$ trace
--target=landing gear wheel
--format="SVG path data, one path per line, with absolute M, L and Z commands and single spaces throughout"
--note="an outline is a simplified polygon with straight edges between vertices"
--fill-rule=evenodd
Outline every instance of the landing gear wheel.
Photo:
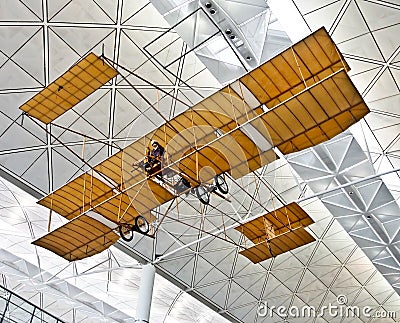
M 146 218 L 140 215 L 135 218 L 135 229 L 142 234 L 146 234 L 149 232 L 150 228 L 149 222 L 146 219 Z
M 201 202 L 205 205 L 208 205 L 210 201 L 210 195 L 206 188 L 203 186 L 198 186 L 195 190 L 196 195 Z
M 220 175 L 216 175 L 214 179 L 215 184 L 219 191 L 223 194 L 227 194 L 229 190 L 229 189 L 224 177 Z
M 132 229 L 127 226 L 122 225 L 118 225 L 120 226 L 118 227 L 121 238 L 125 241 L 128 242 L 132 241 L 133 237 L 134 237 L 134 233 Z

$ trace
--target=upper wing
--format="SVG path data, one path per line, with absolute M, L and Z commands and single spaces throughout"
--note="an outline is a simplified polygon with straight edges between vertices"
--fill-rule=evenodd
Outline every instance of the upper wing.
M 116 70 L 93 53 L 89 54 L 72 67 L 61 76 L 21 106 L 20 109 L 32 116 L 47 124 L 49 123 L 87 97 L 118 74 Z
M 234 178 L 241 177 L 275 159 L 272 147 L 277 147 L 285 154 L 311 147 L 332 138 L 346 129 L 366 115 L 369 111 L 364 101 L 355 88 L 347 74 L 343 69 L 335 73 L 291 97 L 270 110 L 260 113 L 254 118 L 219 136 L 212 131 L 206 136 L 196 137 L 197 149 L 187 147 L 187 151 L 179 160 L 179 168 L 194 180 L 199 178 L 199 169 L 213 169 L 209 172 L 204 172 L 202 180 L 211 179 L 214 175 L 229 171 Z
M 265 104 L 268 108 L 272 108 L 287 99 L 341 69 L 347 71 L 351 70 L 324 27 L 322 27 L 307 37 L 300 41 L 262 65 L 239 79 L 239 80 L 261 104 Z

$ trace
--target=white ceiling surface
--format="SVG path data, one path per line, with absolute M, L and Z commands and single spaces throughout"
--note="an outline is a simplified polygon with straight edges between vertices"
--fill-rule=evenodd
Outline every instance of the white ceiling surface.
M 213 196 L 210 207 L 204 208 L 192 197 L 179 201 L 179 219 L 176 207 L 165 222 L 154 246 L 149 238 L 136 238 L 126 249 L 129 254 L 148 260 L 162 254 L 155 262 L 160 273 L 231 320 L 244 322 L 283 321 L 284 317 L 256 318 L 258 300 L 266 300 L 269 305 L 310 305 L 316 308 L 335 302 L 337 295 L 345 294 L 351 306 L 369 306 L 397 312 L 400 318 L 400 299 L 398 294 L 371 262 L 368 247 L 359 240 L 387 243 L 382 249 L 390 249 L 386 239 L 396 239 L 397 233 L 387 229 L 396 224 L 398 214 L 388 214 L 377 206 L 360 213 L 363 201 L 369 206 L 390 195 L 378 179 L 355 184 L 351 196 L 342 189 L 320 200 L 308 197 L 322 190 L 398 167 L 399 113 L 399 41 L 397 35 L 400 5 L 392 1 L 294 1 L 308 25 L 299 25 L 298 30 L 314 30 L 325 24 L 352 67 L 352 79 L 366 99 L 372 112 L 353 130 L 357 143 L 349 132 L 323 146 L 289 157 L 290 165 L 284 160 L 278 161 L 252 175 L 231 184 L 231 204 Z M 201 97 L 196 93 L 206 95 L 220 86 L 192 52 L 167 69 L 147 60 L 143 47 L 158 36 L 169 49 L 155 57 L 165 66 L 188 49 L 176 33 L 162 34 L 170 28 L 153 6 L 145 1 L 72 1 L 30 1 L 3 1 L 0 6 L 0 37 L 2 45 L 0 53 L 0 163 L 5 175 L 15 175 L 34 191 L 45 192 L 57 187 L 78 173 L 82 163 L 25 117 L 22 125 L 18 106 L 92 48 L 101 53 L 101 43 L 105 44 L 105 53 L 183 99 L 197 101 Z M 57 274 L 60 283 L 39 290 L 43 298 L 60 293 L 81 302 L 83 316 L 102 315 L 87 306 L 87 299 L 94 296 L 111 306 L 106 317 L 133 316 L 132 310 L 138 282 L 139 269 L 108 269 L 137 263 L 115 248 L 86 261 L 67 266 L 60 259 L 52 257 L 45 250 L 32 248 L 29 242 L 44 232 L 48 213 L 35 208 L 24 207 L 25 213 L 5 202 L 0 214 L 4 222 L 13 223 L 20 233 L 16 236 L 14 227 L 2 226 L 2 236 L 7 243 L 2 255 L 3 282 L 20 291 L 36 297 L 31 285 L 43 286 L 38 267 L 45 272 L 44 277 Z M 255 266 L 236 252 L 243 238 L 234 229 L 215 235 L 232 240 L 230 244 L 201 231 L 217 231 L 235 221 L 280 206 L 278 199 L 288 202 L 299 199 L 316 223 L 309 227 L 318 241 Z M 123 145 L 157 125 L 156 115 L 125 84 L 118 79 L 57 120 L 58 124 L 86 133 L 105 142 Z M 215 322 L 224 320 L 200 311 L 187 294 L 163 281 L 167 287 L 157 288 L 152 314 L 179 322 L 207 320 Z M 105 158 L 111 151 L 104 144 L 87 140 L 84 158 L 93 164 Z M 53 132 L 80 155 L 82 148 L 82 137 L 52 128 Z M 399 178 L 393 174 L 383 178 L 393 197 L 398 201 L 400 193 Z M 164 115 L 170 117 L 185 108 L 165 98 L 160 106 Z M 142 92 L 154 102 L 157 97 L 156 91 L 138 82 Z M 250 1 L 225 1 L 225 7 L 242 5 L 254 10 Z M 392 267 L 389 257 L 383 255 L 377 259 L 386 268 Z M 382 240 L 357 238 L 368 234 L 382 234 Z M 89 282 L 90 275 L 78 276 L 92 267 L 94 282 Z M 132 296 L 132 302 L 126 301 L 128 296 L 119 297 L 122 289 Z M 21 197 L 23 207 L 32 205 L 32 200 Z M 83 291 L 78 292 L 66 286 L 63 279 Z M 365 211 L 371 211 L 374 223 L 370 225 Z M 261 16 L 270 17 L 257 1 Z M 330 316 L 324 316 L 316 321 L 334 321 Z M 9 200 L 11 195 L 3 183 L 3 191 Z M 397 206 L 385 199 L 393 212 Z M 337 211 L 336 205 L 345 206 L 341 212 Z M 293 3 L 288 0 L 287 13 Z M 356 221 L 362 226 L 352 225 L 350 221 Z M 309 322 L 309 318 L 292 320 Z M 174 73 L 187 83 L 179 82 Z M 218 80 L 220 74 L 211 68 Z M 354 317 L 342 321 L 354 322 Z M 344 150 L 331 149 L 336 145 Z M 358 321 L 369 321 L 364 316 Z M 370 160 L 374 167 L 367 167 Z M 165 206 L 156 211 L 164 212 Z

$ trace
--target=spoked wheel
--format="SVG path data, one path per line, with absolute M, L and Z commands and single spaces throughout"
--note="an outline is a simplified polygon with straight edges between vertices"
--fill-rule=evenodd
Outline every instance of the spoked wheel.
M 132 241 L 133 237 L 134 237 L 134 233 L 132 229 L 128 226 L 124 225 L 119 225 L 119 232 L 122 239 L 127 242 Z
M 228 193 L 229 189 L 224 177 L 222 175 L 218 175 L 214 177 L 215 184 L 216 186 L 221 193 L 226 194 Z
M 146 218 L 140 215 L 135 218 L 135 229 L 142 234 L 146 234 L 149 232 L 150 228 L 149 222 L 146 219 Z
M 196 195 L 201 202 L 206 205 L 208 205 L 210 200 L 210 195 L 206 188 L 203 186 L 198 186 L 195 190 Z

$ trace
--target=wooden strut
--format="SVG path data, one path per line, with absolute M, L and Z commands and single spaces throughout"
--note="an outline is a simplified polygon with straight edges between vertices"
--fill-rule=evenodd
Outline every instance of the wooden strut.
M 292 228 L 290 220 L 288 214 L 287 206 L 284 207 L 285 211 L 285 214 L 288 222 L 288 226 L 290 231 L 293 231 L 293 228 Z
M 133 203 L 133 202 L 136 198 L 142 188 L 146 183 L 147 182 L 143 182 L 140 188 L 132 199 L 131 197 L 130 200 L 131 200 L 127 207 L 124 211 L 119 220 L 120 221 L 122 220 L 124 216 L 127 212 L 129 208 Z M 120 195 L 122 196 L 122 192 Z
M 245 109 L 246 115 L 247 120 L 249 120 L 248 112 L 246 107 L 246 103 L 244 102 L 246 102 L 244 98 L 244 92 L 243 94 L 242 84 L 239 79 L 239 82 L 238 80 L 240 92 L 242 99 L 242 103 L 244 111 Z
M 163 215 L 157 226 L 156 230 L 154 231 L 153 236 L 153 238 L 158 231 L 162 223 L 166 217 L 168 212 L 169 212 L 172 206 L 176 199 L 177 202 L 177 198 L 175 196 L 174 198 L 171 202 L 167 209 Z M 178 218 L 179 220 L 179 217 Z
M 337 47 L 335 43 L 334 46 L 334 47 L 339 57 L 343 67 L 345 69 L 346 73 L 350 70 L 346 68 L 346 64 L 344 62 L 342 58 L 342 56 Z
M 200 214 L 201 218 L 200 227 L 201 230 L 204 230 L 205 222 L 205 216 L 204 212 L 201 212 Z M 197 235 L 198 237 L 198 234 Z
M 293 49 L 293 45 L 291 48 L 291 50 L 292 52 L 296 62 L 296 64 L 299 70 L 301 77 L 303 80 L 305 86 L 307 89 L 307 85 L 305 79 L 303 75 L 299 64 L 295 53 Z
M 119 223 L 121 219 L 120 216 L 121 216 L 121 212 L 122 198 L 123 194 L 120 194 L 119 204 L 118 207 L 117 222 Z M 120 186 L 122 190 L 123 180 L 123 175 L 121 170 L 120 185 Z M 121 156 L 121 169 L 122 171 L 123 161 L 123 156 Z
M 180 218 L 179 205 L 177 198 L 176 201 L 176 206 L 177 214 L 178 220 Z
M 197 141 L 196 134 L 194 126 L 193 111 L 192 109 L 191 112 L 191 127 L 193 132 L 193 136 L 195 149 L 197 149 Z M 199 182 L 199 166 L 198 153 L 195 154 L 196 162 L 196 178 Z
M 51 194 L 50 205 L 49 219 L 48 222 L 48 232 L 50 232 L 51 222 L 53 207 L 53 195 L 54 193 Z
M 238 121 L 236 114 L 235 108 L 232 100 L 231 88 L 229 84 L 228 87 L 228 89 L 230 104 L 231 102 L 232 112 L 237 126 L 239 124 Z
M 86 171 L 84 174 L 83 181 L 83 193 L 82 202 L 83 202 L 82 209 L 84 213 L 85 211 L 85 206 L 86 188 L 86 173 L 87 175 Z M 82 148 L 81 159 L 84 160 L 85 142 L 86 141 L 85 138 L 87 137 L 84 137 Z
M 93 167 L 91 170 L 91 185 L 90 183 L 91 187 L 90 189 L 89 204 L 90 208 L 94 207 L 93 206 L 92 204 L 93 194 Z
M 267 229 L 266 220 L 264 216 L 263 217 L 264 229 L 266 234 L 266 238 L 265 240 L 266 242 L 271 255 L 272 257 L 273 255 L 272 249 L 271 247 L 270 240 L 271 240 L 267 231 Z
M 168 146 L 167 145 L 167 141 L 166 137 L 167 139 L 166 135 L 167 137 L 166 132 L 166 126 L 165 123 L 163 126 L 164 130 L 164 139 L 165 145 L 164 147 Z M 169 162 L 170 160 L 168 152 L 166 150 L 165 154 L 166 156 L 165 160 L 166 158 L 167 165 L 169 165 Z
M 227 236 L 225 223 L 223 214 L 221 213 L 222 222 L 223 226 L 223 230 L 225 238 L 226 240 L 227 238 Z

